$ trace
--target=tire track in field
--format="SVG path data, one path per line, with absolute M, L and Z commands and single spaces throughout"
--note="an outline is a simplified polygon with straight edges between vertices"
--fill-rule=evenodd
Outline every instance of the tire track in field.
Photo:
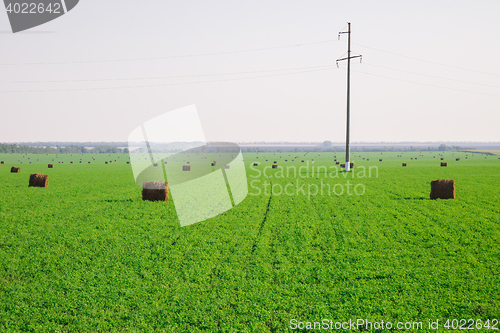
M 257 247 L 257 243 L 258 243 L 261 237 L 262 233 L 262 231 L 266 222 L 268 213 L 269 212 L 272 195 L 272 193 L 271 191 L 269 198 L 265 214 L 264 213 L 264 217 L 260 225 L 258 233 L 253 245 L 252 248 L 251 254 L 253 255 Z M 271 189 L 272 187 L 272 182 L 271 184 Z

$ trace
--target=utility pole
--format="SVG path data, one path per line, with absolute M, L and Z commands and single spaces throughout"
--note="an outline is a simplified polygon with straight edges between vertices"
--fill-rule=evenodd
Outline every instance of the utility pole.
M 350 60 L 354 58 L 362 58 L 362 55 L 351 56 L 351 23 L 348 22 L 348 26 L 347 31 L 343 31 L 339 32 L 338 36 L 339 40 L 341 34 L 348 34 L 348 48 L 347 57 L 336 60 L 337 66 L 339 61 L 347 60 L 347 107 L 346 130 L 346 160 L 345 169 L 347 173 L 350 169 Z

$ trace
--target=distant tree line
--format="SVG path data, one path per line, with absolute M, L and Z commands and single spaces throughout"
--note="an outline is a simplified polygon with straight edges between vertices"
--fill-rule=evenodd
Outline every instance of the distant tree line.
M 68 147 L 72 146 L 77 147 L 95 147 L 99 146 L 112 147 L 125 147 L 129 146 L 128 142 L 64 142 L 59 141 L 55 142 L 14 142 L 19 145 L 24 145 L 34 147 L 55 147 L 57 146 Z
M 113 146 L 97 146 L 91 149 L 88 149 L 82 146 L 73 146 L 73 145 L 62 147 L 58 145 L 54 148 L 49 146 L 43 147 L 35 147 L 24 145 L 19 146 L 16 144 L 4 144 L 0 143 L 0 153 L 27 154 L 63 154 L 67 153 L 76 154 L 82 153 L 86 154 L 115 153 L 128 153 L 128 148 L 123 149 Z

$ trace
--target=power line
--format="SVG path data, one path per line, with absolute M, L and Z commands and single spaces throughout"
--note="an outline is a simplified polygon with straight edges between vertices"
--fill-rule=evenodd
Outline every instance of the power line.
M 489 96 L 500 97 L 500 95 L 491 94 L 460 89 L 452 88 L 436 85 L 429 84 L 418 82 L 400 79 L 385 76 L 381 75 L 374 74 L 356 70 L 353 70 L 353 71 L 367 75 L 373 76 L 380 77 L 397 81 L 411 83 L 416 84 L 433 87 L 451 90 L 470 93 L 485 95 Z
M 218 76 L 239 75 L 246 74 L 265 73 L 274 72 L 291 71 L 304 70 L 325 68 L 330 68 L 335 65 L 322 65 L 320 66 L 314 66 L 293 68 L 277 69 L 254 71 L 246 71 L 208 74 L 190 75 L 162 76 L 150 77 L 115 78 L 91 79 L 79 79 L 57 80 L 36 80 L 16 81 L 12 81 L 0 82 L 1 83 L 15 84 L 36 83 L 57 83 L 80 82 L 97 82 L 120 81 L 143 80 L 172 79 L 173 78 L 192 78 L 197 77 Z
M 104 60 L 92 60 L 72 61 L 50 62 L 36 62 L 14 63 L 0 63 L 0 66 L 10 66 L 33 65 L 50 65 L 73 64 L 98 63 L 121 62 L 135 61 L 156 60 L 168 59 L 185 58 L 195 57 L 210 56 L 241 53 L 263 51 L 270 50 L 291 48 L 335 42 L 337 40 L 333 39 L 329 40 L 315 42 L 303 43 L 287 45 L 262 48 L 249 49 L 232 51 L 226 51 L 209 53 L 191 54 L 155 57 L 135 58 L 114 59 Z
M 424 76 L 434 78 L 440 79 L 457 82 L 471 84 L 485 86 L 487 87 L 500 88 L 500 87 L 492 85 L 485 84 L 466 81 L 436 76 L 421 73 L 404 70 L 397 69 L 389 67 L 378 65 L 373 64 L 364 62 L 364 64 L 369 66 L 382 68 L 400 72 L 408 73 L 416 75 Z
M 400 54 L 383 50 L 376 48 L 371 47 L 360 44 L 352 43 L 355 45 L 369 49 L 381 52 L 398 56 L 414 60 L 417 60 L 423 62 L 430 63 L 456 69 L 467 71 L 474 72 L 487 75 L 496 76 L 500 76 L 499 74 L 490 73 L 461 67 L 445 64 L 427 60 L 422 59 L 410 56 Z
M 318 69 L 306 70 L 302 71 L 269 75 L 254 76 L 250 77 L 240 78 L 233 78 L 214 80 L 198 81 L 178 83 L 159 84 L 143 85 L 126 86 L 118 87 L 110 87 L 88 88 L 80 88 L 58 89 L 48 89 L 26 90 L 22 90 L 0 91 L 1 94 L 10 93 L 25 93 L 48 92 L 78 91 L 110 90 L 124 89 L 143 88 L 150 88 L 157 87 L 174 86 L 185 85 L 209 83 L 244 80 L 262 78 L 282 76 L 316 72 L 328 70 L 336 68 L 334 66 Z

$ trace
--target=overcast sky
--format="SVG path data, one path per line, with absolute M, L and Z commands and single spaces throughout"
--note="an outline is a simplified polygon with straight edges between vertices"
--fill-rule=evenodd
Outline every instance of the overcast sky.
M 125 141 L 134 128 L 163 113 L 192 104 L 196 105 L 207 139 L 211 141 L 344 141 L 346 110 L 346 64 L 335 67 L 335 60 L 344 56 L 347 49 L 346 35 L 337 40 L 337 33 L 352 22 L 352 51 L 363 56 L 363 62 L 352 60 L 351 87 L 352 141 L 500 141 L 500 1 L 427 0 L 413 1 L 254 1 L 82 0 L 73 10 L 58 19 L 24 32 L 12 34 L 5 9 L 0 8 L 0 106 L 0 142 L 29 141 Z

